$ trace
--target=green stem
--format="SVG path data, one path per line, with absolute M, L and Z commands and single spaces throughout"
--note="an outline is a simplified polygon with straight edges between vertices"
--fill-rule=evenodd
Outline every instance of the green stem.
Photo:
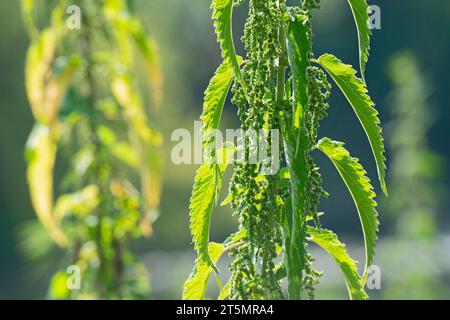
M 244 241 L 240 241 L 229 245 L 225 247 L 225 252 L 231 251 L 232 250 L 237 249 L 248 242 Z

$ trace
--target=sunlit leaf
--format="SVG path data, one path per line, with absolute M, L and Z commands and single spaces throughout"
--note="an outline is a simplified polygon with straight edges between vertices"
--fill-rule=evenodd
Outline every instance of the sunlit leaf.
M 346 185 L 350 193 L 357 208 L 364 236 L 366 255 L 366 262 L 364 274 L 364 279 L 367 275 L 367 269 L 372 265 L 375 252 L 378 228 L 379 223 L 377 218 L 378 214 L 376 210 L 376 203 L 374 199 L 376 195 L 371 184 L 366 172 L 356 158 L 352 158 L 341 142 L 332 141 L 326 137 L 317 143 L 317 148 L 323 152 L 332 162 L 338 171 Z
M 205 296 L 206 291 L 209 280 L 214 270 L 211 264 L 207 263 L 199 257 L 196 262 L 196 264 L 192 273 L 184 285 L 183 294 L 183 300 L 202 300 Z M 208 249 L 210 257 L 213 263 L 216 264 L 224 253 L 228 250 L 229 247 L 237 243 L 246 236 L 246 230 L 242 230 L 230 236 L 223 244 L 211 243 L 209 244 Z M 221 291 L 221 299 L 225 299 L 229 295 L 230 283 L 228 283 Z
M 37 40 L 34 41 L 28 50 L 26 62 L 26 87 L 27 93 L 31 106 L 34 117 L 43 123 L 49 123 L 51 118 L 55 119 L 55 114 L 57 110 L 54 110 L 55 106 L 50 106 L 54 109 L 47 110 L 47 108 L 43 105 L 46 94 L 46 83 L 52 71 L 52 64 L 56 49 L 57 33 L 51 29 L 47 29 L 42 32 Z
M 45 89 L 45 96 L 42 102 L 42 107 L 46 112 L 49 122 L 51 123 L 55 121 L 58 115 L 65 95 L 71 81 L 80 63 L 79 57 L 73 56 L 75 57 L 67 58 L 63 57 L 55 61 L 55 65 L 54 74 L 49 81 Z
M 50 299 L 57 300 L 64 300 L 69 298 L 71 293 L 70 289 L 68 288 L 68 284 L 69 276 L 65 272 L 61 271 L 55 274 L 51 280 L 49 289 L 48 294 Z
M 129 76 L 125 75 L 117 75 L 112 82 L 111 87 L 112 93 L 123 109 L 130 126 L 138 138 L 147 143 L 159 146 L 162 142 L 162 138 L 160 134 L 152 130 L 149 125 L 146 113 L 143 106 L 140 98 L 136 93 L 132 84 Z
M 218 154 L 219 159 L 226 158 L 219 164 L 216 163 L 212 164 L 205 162 L 198 170 L 195 178 L 195 182 L 190 201 L 190 226 L 194 244 L 194 248 L 198 251 L 199 259 L 207 264 L 214 265 L 214 263 L 211 259 L 208 252 L 209 235 L 212 211 L 218 199 L 220 190 L 222 186 L 222 176 L 225 171 L 230 160 L 234 152 L 234 147 L 229 144 L 225 144 L 223 148 Z
M 131 36 L 135 42 L 139 51 L 144 58 L 146 63 L 148 72 L 148 76 L 151 87 L 151 93 L 155 100 L 156 105 L 160 105 L 162 98 L 163 77 L 162 73 L 160 59 L 157 46 L 154 40 L 148 37 L 144 31 L 142 26 L 140 22 L 136 19 L 130 19 L 128 23 Z
M 218 300 L 224 300 L 228 298 L 231 292 L 231 281 L 228 281 L 221 291 L 220 292 L 219 297 L 218 295 Z
M 183 294 L 183 300 L 201 300 L 204 298 L 209 280 L 211 275 L 213 271 L 211 264 L 205 261 L 199 257 L 196 262 L 196 265 L 193 272 L 184 285 Z M 222 255 L 225 251 L 225 248 L 223 244 L 218 244 L 213 242 L 208 245 L 209 256 L 213 264 L 216 264 Z
M 27 174 L 32 203 L 36 213 L 41 223 L 47 230 L 52 238 L 58 245 L 63 246 L 67 245 L 67 239 L 57 223 L 53 215 L 54 196 L 53 185 L 53 172 L 56 156 L 56 149 L 55 138 L 50 129 L 43 125 L 37 124 L 33 130 L 27 143 L 26 150 L 26 157 L 28 165 Z
M 70 194 L 66 194 L 59 197 L 56 203 L 54 210 L 54 219 L 59 223 L 66 215 L 78 215 L 81 217 L 85 217 L 94 210 L 98 206 L 99 202 L 99 190 L 98 186 L 91 185 L 86 187 L 82 190 L 78 192 Z
M 222 55 L 224 62 L 231 66 L 236 78 L 246 91 L 238 57 L 236 54 L 232 29 L 232 22 L 234 2 L 233 0 L 212 0 L 211 7 L 213 10 L 213 15 L 215 31 L 222 50 Z
M 350 6 L 354 17 L 358 33 L 359 45 L 360 65 L 362 78 L 364 79 L 365 75 L 365 68 L 368 61 L 370 48 L 370 38 L 372 33 L 369 27 L 369 17 L 368 13 L 369 9 L 369 5 L 367 4 L 367 0 L 347 0 Z
M 377 166 L 378 174 L 383 193 L 387 194 L 387 190 L 385 181 L 386 169 L 385 147 L 377 111 L 374 107 L 375 104 L 367 94 L 368 91 L 364 82 L 356 77 L 356 71 L 349 65 L 344 64 L 337 58 L 330 54 L 325 54 L 320 57 L 318 61 L 326 70 L 340 88 L 349 102 L 356 114 L 361 124 L 364 129 L 370 143 Z
M 218 69 L 212 79 L 205 93 L 204 103 L 201 118 L 202 123 L 203 145 L 205 149 L 215 148 L 215 143 L 214 130 L 218 129 L 221 119 L 224 104 L 232 83 L 233 77 L 233 70 L 227 63 L 223 63 Z
M 96 131 L 100 141 L 106 146 L 111 154 L 119 160 L 130 166 L 134 168 L 138 168 L 140 161 L 138 156 L 135 151 L 130 144 L 124 141 L 118 141 L 115 132 L 110 128 L 103 125 L 99 125 Z
M 134 57 L 132 44 L 136 47 L 143 58 L 146 66 L 151 92 L 157 106 L 161 105 L 163 80 L 160 60 L 157 46 L 154 40 L 147 35 L 141 22 L 136 18 L 130 15 L 127 10 L 127 4 L 122 0 L 115 0 L 104 2 L 104 10 L 107 18 L 113 28 L 113 32 L 119 45 L 121 61 L 130 69 L 133 65 Z
M 361 278 L 358 272 L 356 263 L 348 254 L 345 245 L 339 241 L 336 235 L 332 231 L 310 227 L 308 227 L 309 240 L 317 244 L 330 254 L 336 262 L 343 273 L 348 290 L 350 298 L 356 300 L 366 299 L 367 295 L 364 290 L 363 283 Z
M 28 33 L 31 38 L 36 38 L 38 34 L 38 31 L 34 22 L 34 20 L 33 16 L 35 5 L 34 7 L 35 1 L 33 0 L 21 0 L 22 18 L 23 20 Z
M 130 128 L 132 141 L 132 146 L 139 160 L 139 165 L 142 195 L 144 199 L 146 213 L 142 221 L 146 235 L 151 235 L 151 226 L 145 218 L 147 213 L 154 212 L 154 210 L 159 204 L 161 194 L 162 172 L 162 155 L 158 148 L 162 142 L 162 138 L 160 134 L 150 128 L 145 111 L 139 97 L 135 94 L 129 77 L 122 75 L 115 78 L 112 84 L 112 91 L 115 97 L 124 110 Z
M 70 57 L 61 57 L 56 60 L 56 50 L 65 29 L 62 28 L 63 22 L 63 8 L 59 5 L 52 11 L 52 26 L 37 34 L 33 37 L 33 41 L 28 50 L 26 61 L 25 73 L 26 79 L 26 91 L 34 117 L 40 122 L 47 125 L 54 123 L 57 119 L 60 108 L 67 89 L 72 78 L 80 63 L 80 59 L 76 56 Z M 32 10 L 26 2 L 24 4 L 24 10 Z

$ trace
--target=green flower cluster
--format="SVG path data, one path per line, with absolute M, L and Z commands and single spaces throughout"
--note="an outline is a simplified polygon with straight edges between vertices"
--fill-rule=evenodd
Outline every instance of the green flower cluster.
M 236 166 L 231 187 L 231 192 L 234 196 L 232 205 L 239 216 L 242 228 L 248 230 L 246 245 L 242 246 L 235 255 L 236 258 L 232 265 L 233 272 L 231 296 L 236 299 L 243 299 L 282 298 L 280 284 L 275 278 L 275 266 L 274 261 L 277 256 L 277 248 L 281 243 L 281 236 L 276 224 L 279 219 L 279 210 L 277 206 L 278 184 L 277 177 L 260 175 L 260 166 L 246 162 Z M 243 39 L 248 56 L 248 60 L 243 68 L 243 76 L 249 90 L 246 94 L 243 88 L 235 85 L 233 89 L 234 95 L 233 101 L 239 108 L 239 116 L 244 130 L 253 129 L 258 132 L 262 129 L 273 129 L 279 127 L 279 107 L 276 102 L 277 88 L 277 67 L 280 49 L 278 38 L 278 31 L 281 21 L 281 12 L 277 1 L 255 0 L 250 2 L 250 10 L 249 17 L 246 23 Z M 245 161 L 253 151 L 248 141 L 243 144 Z

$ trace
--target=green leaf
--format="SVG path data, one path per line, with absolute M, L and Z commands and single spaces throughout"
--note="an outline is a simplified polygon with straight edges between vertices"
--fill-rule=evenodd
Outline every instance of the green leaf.
M 233 245 L 239 242 L 247 236 L 247 229 L 241 229 L 241 230 L 231 235 L 224 241 L 224 245 L 228 248 Z
M 89 185 L 80 191 L 73 193 L 60 196 L 56 202 L 53 215 L 56 221 L 59 222 L 65 217 L 69 215 L 77 215 L 81 217 L 85 218 L 97 208 L 100 200 L 99 193 L 100 192 L 98 186 L 94 185 Z
M 75 72 L 79 66 L 81 61 L 78 56 L 56 58 L 57 49 L 61 39 L 65 31 L 63 27 L 64 15 L 64 10 L 62 5 L 57 5 L 52 12 L 52 25 L 38 34 L 35 29 L 32 43 L 29 48 L 27 53 L 25 70 L 26 82 L 26 92 L 34 117 L 41 123 L 47 125 L 53 124 L 57 119 L 63 99 Z M 23 1 L 23 6 L 24 14 L 30 14 L 29 10 L 33 10 L 29 3 Z
M 125 68 L 133 69 L 135 58 L 131 44 L 132 42 L 144 60 L 144 64 L 150 87 L 150 92 L 157 107 L 159 107 L 162 100 L 163 78 L 158 47 L 153 39 L 148 36 L 142 23 L 135 17 L 129 14 L 126 1 L 122 0 L 105 1 L 103 9 L 105 16 L 110 24 L 118 45 L 119 53 L 120 68 Z
M 127 74 L 117 74 L 111 84 L 111 90 L 113 95 L 123 109 L 132 139 L 132 146 L 136 155 L 139 160 L 139 170 L 141 181 L 141 190 L 145 205 L 144 209 L 149 212 L 157 207 L 160 201 L 162 174 L 162 156 L 159 148 L 162 143 L 162 137 L 160 133 L 152 129 L 150 126 L 145 109 L 140 97 L 137 93 L 131 79 L 131 75 Z M 117 155 L 127 148 L 122 145 L 119 149 L 115 148 L 111 151 Z M 131 157 L 128 161 L 134 162 L 136 160 Z
M 339 241 L 336 235 L 331 231 L 323 229 L 317 229 L 310 226 L 307 229 L 309 236 L 308 240 L 315 243 L 321 247 L 331 255 L 337 263 L 343 273 L 349 294 L 350 299 L 359 300 L 366 299 L 367 295 L 364 290 L 362 279 L 358 273 L 356 262 L 348 255 L 345 245 Z
M 387 191 L 385 179 L 386 169 L 385 160 L 386 162 L 385 153 L 384 140 L 382 136 L 382 130 L 380 126 L 380 122 L 377 110 L 374 108 L 375 104 L 367 94 L 368 91 L 364 82 L 355 76 L 356 72 L 350 65 L 343 64 L 341 61 L 331 54 L 325 54 L 320 57 L 318 61 L 326 70 L 340 88 L 351 105 L 355 112 L 361 124 L 364 129 L 370 143 L 377 166 L 378 175 L 383 192 L 387 195 Z
M 209 280 L 211 275 L 213 271 L 213 268 L 209 262 L 207 262 L 200 257 L 199 257 L 196 262 L 194 269 L 191 275 L 185 283 L 182 296 L 183 300 L 201 300 L 204 298 Z M 213 264 L 216 264 L 225 251 L 225 246 L 222 244 L 213 243 L 209 243 L 208 248 L 209 255 L 211 260 Z
M 111 82 L 111 91 L 114 97 L 123 109 L 130 130 L 144 143 L 149 145 L 158 146 L 162 145 L 162 138 L 159 133 L 151 129 L 141 98 L 137 93 L 136 89 L 132 81 L 130 74 L 117 74 Z
M 163 77 L 161 67 L 160 59 L 156 42 L 145 33 L 144 28 L 137 18 L 128 17 L 127 23 L 130 34 L 143 58 L 145 59 L 149 83 L 150 83 L 151 93 L 153 95 L 156 105 L 159 106 L 161 102 L 162 98 Z
M 25 72 L 26 78 L 26 88 L 28 100 L 29 100 L 34 117 L 43 123 L 49 123 L 51 118 L 55 118 L 57 113 L 54 109 L 59 106 L 49 106 L 43 105 L 45 100 L 46 92 L 46 78 L 48 74 L 52 72 L 52 63 L 55 55 L 57 43 L 57 33 L 51 29 L 45 29 L 39 36 L 30 46 L 27 53 Z
M 218 297 L 218 300 L 224 300 L 228 298 L 231 292 L 231 281 L 228 281 L 221 291 Z
M 192 232 L 195 249 L 199 252 L 199 258 L 207 262 L 209 259 L 207 249 L 206 250 L 209 240 L 209 231 L 211 214 L 213 207 L 217 201 L 221 187 L 222 175 L 226 168 L 227 160 L 230 156 L 229 152 L 235 152 L 228 144 L 222 151 L 222 156 L 225 152 L 225 163 L 218 165 L 213 163 L 210 158 L 206 159 L 197 172 L 190 203 L 191 232 Z M 224 104 L 232 82 L 233 76 L 233 71 L 228 63 L 223 63 L 218 69 L 212 79 L 205 93 L 205 98 L 203 110 L 201 118 L 203 124 L 202 129 L 204 148 L 215 147 L 215 139 L 210 133 L 219 126 Z
M 215 268 L 214 263 L 211 259 L 208 252 L 209 234 L 212 211 L 217 202 L 222 184 L 222 176 L 226 169 L 228 163 L 234 152 L 234 147 L 229 144 L 224 144 L 223 149 L 219 153 L 220 163 L 211 164 L 204 162 L 197 172 L 190 202 L 190 227 L 193 238 L 194 248 L 198 251 L 199 259 Z
M 212 266 L 199 257 L 196 262 L 196 264 L 192 273 L 184 285 L 183 294 L 183 300 L 201 300 L 204 298 L 206 291 L 208 282 L 211 275 L 214 270 Z M 246 230 L 242 230 L 228 237 L 223 244 L 211 243 L 208 246 L 209 255 L 213 263 L 217 263 L 223 254 L 230 249 L 230 247 L 242 240 L 247 235 Z M 228 296 L 230 287 L 230 282 L 223 288 L 221 288 L 221 295 L 223 300 Z
M 245 91 L 246 91 L 238 57 L 236 53 L 233 37 L 232 24 L 232 17 L 234 4 L 234 0 L 213 0 L 211 6 L 213 10 L 213 15 L 215 31 L 217 35 L 218 41 L 222 50 L 222 57 L 225 63 L 229 64 L 232 68 L 235 76 Z
M 57 300 L 62 300 L 69 299 L 71 294 L 71 291 L 68 286 L 69 276 L 68 274 L 63 271 L 58 271 L 52 278 L 50 282 L 50 286 L 48 290 L 48 295 L 50 299 Z
M 27 171 L 27 175 L 32 204 L 39 220 L 51 237 L 59 246 L 64 247 L 68 242 L 66 237 L 55 218 L 53 211 L 54 210 L 53 171 L 55 165 L 57 148 L 55 134 L 50 128 L 44 125 L 37 124 L 33 129 L 26 146 L 26 158 L 28 166 Z
M 211 80 L 208 87 L 205 92 L 203 111 L 201 118 L 202 124 L 203 144 L 206 149 L 216 144 L 215 141 L 214 136 L 211 135 L 215 129 L 219 127 L 220 122 L 224 105 L 233 80 L 233 71 L 229 64 L 225 63 L 222 63 Z
M 33 17 L 35 6 L 35 1 L 33 0 L 22 0 L 21 3 L 22 14 L 22 18 L 24 22 L 25 27 L 30 37 L 34 39 L 38 36 L 38 31 L 34 22 L 34 17 Z
M 347 150 L 343 147 L 343 143 L 324 138 L 318 142 L 317 147 L 320 150 L 330 159 L 340 174 L 352 196 L 354 202 L 357 208 L 361 223 L 364 236 L 366 255 L 366 261 L 364 273 L 366 277 L 367 270 L 372 264 L 375 251 L 379 223 L 377 218 L 378 214 L 376 210 L 375 194 L 369 179 L 366 176 L 366 172 L 363 167 L 359 164 L 358 159 L 352 158 Z
M 362 78 L 364 79 L 365 75 L 365 68 L 369 57 L 370 45 L 371 31 L 368 24 L 369 17 L 368 13 L 369 7 L 366 0 L 347 0 L 350 6 L 354 17 L 358 33 L 359 45 L 360 65 Z
M 138 168 L 139 164 L 139 158 L 137 154 L 130 144 L 124 141 L 118 141 L 115 132 L 110 128 L 104 125 L 99 125 L 96 131 L 100 141 L 107 147 L 111 154 L 121 161 L 133 168 Z

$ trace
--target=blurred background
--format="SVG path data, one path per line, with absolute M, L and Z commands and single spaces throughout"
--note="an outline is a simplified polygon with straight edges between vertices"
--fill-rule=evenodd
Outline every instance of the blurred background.
M 448 107 L 448 96 L 450 73 L 450 42 L 447 34 L 450 29 L 450 1 L 397 0 L 393 1 L 368 1 L 381 8 L 381 29 L 373 31 L 371 58 L 367 67 L 366 78 L 372 98 L 376 102 L 384 128 L 388 149 L 390 198 L 378 197 L 381 226 L 380 239 L 375 262 L 381 269 L 381 290 L 367 290 L 372 299 L 450 299 L 450 248 L 449 157 L 450 113 Z M 193 123 L 200 115 L 204 91 L 220 60 L 210 17 L 209 0 L 141 0 L 136 2 L 138 15 L 159 44 L 165 78 L 165 97 L 159 118 L 153 120 L 164 134 L 166 159 L 164 189 L 159 218 L 154 226 L 154 237 L 137 242 L 134 248 L 151 273 L 152 298 L 175 299 L 180 298 L 184 281 L 190 273 L 195 258 L 188 228 L 188 204 L 196 166 L 175 166 L 170 162 L 171 134 L 174 129 L 186 128 L 193 132 Z M 34 122 L 25 94 L 24 81 L 24 61 L 29 43 L 20 16 L 20 0 L 1 0 L 0 5 L 0 299 L 46 298 L 49 280 L 57 267 L 52 263 L 62 254 L 54 249 L 50 256 L 35 258 L 27 244 L 31 241 L 44 246 L 49 242 L 44 232 L 27 233 L 27 227 L 35 218 L 28 194 L 23 149 Z M 358 66 L 358 51 L 355 28 L 350 9 L 344 0 L 322 0 L 323 8 L 315 16 L 315 54 L 331 52 L 350 65 Z M 322 203 L 323 225 L 336 231 L 347 245 L 352 256 L 363 262 L 363 240 L 355 210 L 347 191 L 330 164 L 320 158 L 326 189 L 332 195 Z M 341 94 L 335 90 L 330 101 L 329 117 L 322 123 L 321 134 L 346 142 L 351 153 L 359 158 L 375 182 L 376 172 L 368 145 L 354 115 Z M 337 299 L 347 298 L 344 282 L 332 260 L 315 247 L 310 247 L 317 259 L 316 267 L 326 272 L 317 291 L 317 298 Z M 221 208 L 213 214 L 213 240 L 221 241 L 236 229 L 236 222 L 228 209 Z M 236 127 L 235 108 L 227 104 L 223 127 Z M 240 30 L 247 13 L 245 7 L 237 9 L 235 17 L 235 30 Z M 223 271 L 229 261 L 225 259 L 220 266 Z

